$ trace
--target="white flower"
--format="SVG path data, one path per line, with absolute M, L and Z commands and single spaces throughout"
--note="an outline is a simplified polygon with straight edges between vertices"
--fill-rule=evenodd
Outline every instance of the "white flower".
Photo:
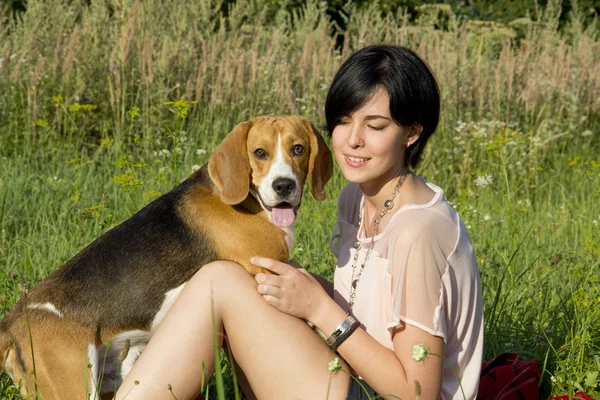
M 492 184 L 492 176 L 487 174 L 481 176 L 479 176 L 476 178 L 474 183 L 478 186 L 480 187 L 484 187 Z
M 419 362 L 424 360 L 428 354 L 426 349 L 424 345 L 422 344 L 415 344 L 412 349 L 412 359 L 415 361 Z
M 208 152 L 204 149 L 199 149 L 196 151 L 196 155 L 203 155 L 207 153 Z
M 489 221 L 491 219 L 490 215 L 486 214 L 483 218 L 485 221 Z
M 342 365 L 338 357 L 337 357 L 328 363 L 328 368 L 329 372 L 336 374 L 340 372 L 342 369 Z
M 193 172 L 201 168 L 201 166 L 199 165 L 194 165 L 191 167 L 191 171 Z

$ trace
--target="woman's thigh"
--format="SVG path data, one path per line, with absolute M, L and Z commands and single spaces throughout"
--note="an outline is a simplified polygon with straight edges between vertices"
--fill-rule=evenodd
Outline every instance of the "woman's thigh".
M 253 277 L 237 264 L 226 262 L 216 262 L 202 268 L 189 284 L 198 286 L 200 290 L 210 281 L 215 301 L 216 311 L 220 316 L 228 338 L 228 343 L 237 362 L 245 374 L 257 397 L 261 399 L 272 399 L 291 398 L 306 399 L 325 398 L 328 391 L 330 399 L 345 399 L 348 388 L 348 377 L 344 372 L 333 377 L 328 370 L 328 363 L 336 356 L 325 343 L 304 321 L 281 312 L 268 304 L 256 290 L 256 283 Z

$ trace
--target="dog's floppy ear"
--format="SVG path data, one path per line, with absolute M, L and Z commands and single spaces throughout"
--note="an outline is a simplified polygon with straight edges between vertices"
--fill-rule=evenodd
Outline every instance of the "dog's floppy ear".
M 251 170 L 247 152 L 247 143 L 248 132 L 252 126 L 252 122 L 244 122 L 239 124 L 230 132 L 219 146 L 213 152 L 210 158 L 208 166 L 208 171 L 211 179 L 218 189 L 220 193 L 220 200 L 227 204 L 239 204 L 246 198 L 249 192 L 250 178 L 250 174 Z
M 303 122 L 310 134 L 310 146 L 309 169 L 309 174 L 311 185 L 311 191 L 315 199 L 320 200 L 325 200 L 325 194 L 324 187 L 331 177 L 333 173 L 333 164 L 332 155 L 322 136 L 314 126 L 314 125 L 303 119 Z

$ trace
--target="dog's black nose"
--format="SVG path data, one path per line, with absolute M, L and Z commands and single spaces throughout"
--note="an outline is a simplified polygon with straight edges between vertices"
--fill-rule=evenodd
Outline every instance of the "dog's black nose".
M 289 195 L 295 188 L 295 183 L 292 179 L 286 178 L 278 178 L 280 179 L 276 179 L 273 183 L 272 186 L 275 192 L 280 196 L 284 197 Z

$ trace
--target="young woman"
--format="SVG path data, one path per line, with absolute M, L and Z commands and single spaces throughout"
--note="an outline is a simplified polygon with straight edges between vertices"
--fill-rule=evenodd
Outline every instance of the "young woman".
M 279 275 L 249 275 L 242 267 L 230 262 L 216 262 L 203 267 L 186 286 L 118 392 L 117 399 L 172 399 L 169 386 L 178 400 L 194 398 L 214 367 L 213 323 L 219 334 L 225 330 L 233 356 L 258 399 L 325 399 L 366 399 L 381 394 L 384 398 L 475 399 L 479 378 L 483 340 L 483 312 L 479 274 L 469 236 L 457 213 L 448 204 L 441 189 L 409 171 L 419 163 L 425 145 L 437 127 L 440 104 L 435 76 L 414 52 L 399 46 L 371 46 L 354 53 L 340 68 L 330 88 L 326 104 L 326 118 L 338 166 L 349 183 L 340 194 L 338 204 L 338 223 L 330 244 L 338 259 L 333 284 L 296 266 L 258 257 L 253 262 Z M 327 364 L 338 355 L 342 357 L 342 367 L 360 377 L 360 384 L 343 372 L 332 377 Z M 422 360 L 412 353 L 414 345 L 422 345 L 431 354 Z M 309 321 L 330 338 L 325 341 L 304 322 Z

